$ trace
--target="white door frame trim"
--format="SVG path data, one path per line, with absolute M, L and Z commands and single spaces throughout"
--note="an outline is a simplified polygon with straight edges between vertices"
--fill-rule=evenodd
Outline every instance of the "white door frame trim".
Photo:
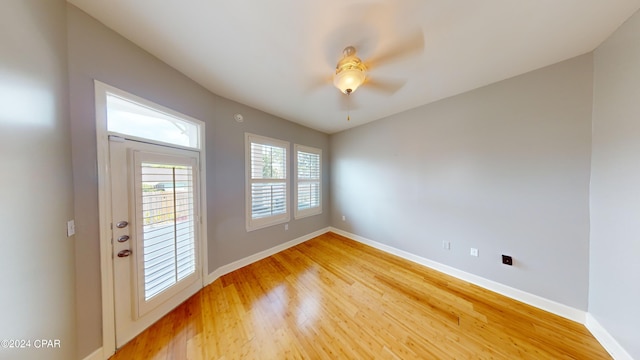
M 108 130 L 107 132 L 106 93 L 118 94 L 126 98 L 173 115 L 186 119 L 200 125 L 199 143 L 200 147 L 200 215 L 200 252 L 202 268 L 201 278 L 203 287 L 207 285 L 208 273 L 207 239 L 206 168 L 205 123 L 160 105 L 134 95 L 94 79 L 96 123 L 98 186 L 99 208 L 99 228 L 102 304 L 102 331 L 103 335 L 102 358 L 107 359 L 114 354 L 116 349 L 115 326 L 115 312 L 113 266 L 111 244 L 112 240 L 111 231 L 111 216 L 112 210 Z

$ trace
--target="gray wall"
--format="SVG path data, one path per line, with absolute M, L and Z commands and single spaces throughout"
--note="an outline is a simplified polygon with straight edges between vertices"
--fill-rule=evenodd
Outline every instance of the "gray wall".
M 73 202 L 70 151 L 69 112 L 67 89 L 66 16 L 64 0 L 4 0 L 0 10 L 0 162 L 1 167 L 0 186 L 0 218 L 2 259 L 0 263 L 1 284 L 0 307 L 0 339 L 59 339 L 61 347 L 52 349 L 36 349 L 33 341 L 30 349 L 0 349 L 0 359 L 74 359 L 76 354 L 75 310 L 74 239 L 66 237 L 66 222 L 73 218 Z
M 250 132 L 319 148 L 328 156 L 328 136 L 212 94 L 194 82 L 104 26 L 74 6 L 68 5 L 69 76 L 70 83 L 73 169 L 77 226 L 78 230 L 76 251 L 79 355 L 85 356 L 101 346 L 101 304 L 95 121 L 93 78 L 206 122 L 208 229 L 209 271 L 325 227 L 329 226 L 328 205 L 328 162 L 325 160 L 325 212 L 321 215 L 290 222 L 288 231 L 281 225 L 247 233 L 245 229 L 244 208 L 244 132 Z M 246 120 L 242 123 L 235 123 L 233 113 L 242 113 Z
M 587 310 L 589 231 L 589 196 L 592 84 L 592 58 L 591 54 L 579 57 L 331 136 L 332 226 L 482 277 L 583 310 Z M 514 267 L 501 265 L 501 254 L 513 255 Z M 469 256 L 471 246 L 479 249 L 479 258 Z M 443 250 L 442 240 L 451 241 L 451 251 Z
M 636 13 L 611 37 L 595 51 L 592 175 L 591 188 L 591 229 L 589 311 L 604 328 L 636 359 L 640 359 L 640 239 L 640 87 L 640 13 Z
M 61 349 L 14 352 L 0 348 L 0 358 L 81 359 L 102 345 L 95 124 L 93 85 L 94 78 L 207 122 L 209 270 L 331 225 L 495 281 L 585 310 L 588 289 L 589 311 L 634 357 L 640 358 L 640 348 L 637 343 L 640 295 L 639 234 L 634 215 L 640 211 L 637 187 L 640 135 L 638 95 L 640 91 L 640 15 L 636 14 L 595 52 L 595 66 L 590 54 L 331 136 L 331 153 L 329 137 L 212 94 L 62 0 L 4 0 L 0 14 L 0 162 L 6 175 L 0 181 L 2 248 L 7 255 L 0 265 L 5 290 L 0 298 L 0 338 L 61 339 Z M 325 156 L 324 215 L 291 222 L 287 233 L 281 225 L 249 233 L 244 230 L 244 131 L 322 148 Z M 590 155 L 592 73 L 595 67 L 592 159 Z M 75 216 L 78 234 L 73 238 L 65 237 L 65 222 Z M 501 252 L 514 255 L 515 265 L 512 269 L 498 263 Z M 588 187 L 591 170 L 591 240 L 589 257 Z M 244 114 L 246 121 L 240 125 L 231 118 L 236 111 Z M 471 246 L 481 249 L 479 259 L 467 255 Z M 452 241 L 451 251 L 441 249 L 442 240 Z M 331 196 L 329 200 L 329 165 L 332 161 Z

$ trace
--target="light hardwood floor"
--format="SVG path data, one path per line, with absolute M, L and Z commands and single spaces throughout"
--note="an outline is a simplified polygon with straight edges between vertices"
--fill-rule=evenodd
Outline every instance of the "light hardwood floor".
M 112 359 L 610 359 L 608 354 L 583 325 L 565 319 L 331 233 L 328 233 L 233 272 L 222 277 L 195 295 L 118 351 Z

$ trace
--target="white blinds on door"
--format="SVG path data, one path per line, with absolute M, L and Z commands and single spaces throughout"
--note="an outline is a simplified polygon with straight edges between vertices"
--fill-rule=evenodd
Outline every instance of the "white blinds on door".
M 144 287 L 144 299 L 147 301 L 196 271 L 195 243 L 196 239 L 195 228 L 193 172 L 192 166 L 142 162 L 139 169 L 142 182 L 141 200 L 142 206 L 142 219 L 143 225 L 142 236 Z

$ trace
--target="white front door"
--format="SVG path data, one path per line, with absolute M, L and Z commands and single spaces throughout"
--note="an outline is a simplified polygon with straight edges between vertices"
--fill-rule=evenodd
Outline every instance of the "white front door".
M 203 287 L 200 252 L 199 157 L 198 152 L 127 140 L 111 135 L 109 143 L 112 204 L 112 229 L 116 346 L 119 348 Z

